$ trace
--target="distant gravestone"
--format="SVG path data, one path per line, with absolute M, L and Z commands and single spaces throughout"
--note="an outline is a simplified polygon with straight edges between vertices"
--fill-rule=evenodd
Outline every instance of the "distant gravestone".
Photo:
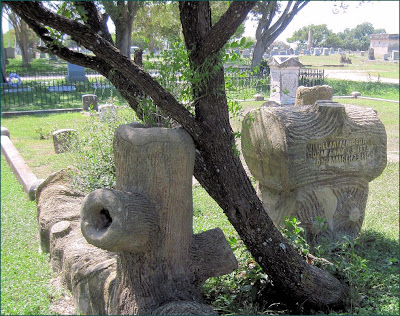
M 86 95 L 82 95 L 83 110 L 86 111 L 92 110 L 94 111 L 98 111 L 98 99 L 97 95 L 93 94 L 84 94 Z
M 313 55 L 316 56 L 320 56 L 321 53 L 319 48 L 314 48 L 314 50 Z
M 373 109 L 341 104 L 330 101 L 317 101 L 314 105 L 299 107 L 262 107 L 247 113 L 242 125 L 242 149 L 245 160 L 253 176 L 259 181 L 258 193 L 266 206 L 267 212 L 276 226 L 282 225 L 285 217 L 296 217 L 305 229 L 307 240 L 311 243 L 316 243 L 322 236 L 334 241 L 344 235 L 355 238 L 359 233 L 363 222 L 368 194 L 368 183 L 381 174 L 387 163 L 387 140 L 384 126 Z
M 98 107 L 99 117 L 102 121 L 111 119 L 115 117 L 116 112 L 116 108 L 114 105 L 110 105 L 108 104 L 106 105 L 102 105 Z
M 343 52 L 342 48 L 338 48 L 338 54 L 342 54 Z
M 333 47 L 330 48 L 330 53 L 331 55 L 335 54 L 335 51 Z
M 294 55 L 298 55 L 299 54 L 299 50 L 297 49 L 294 50 Z
M 86 81 L 88 80 L 85 74 L 85 68 L 81 66 L 69 63 L 68 64 L 68 72 L 66 77 L 66 81 Z
M 332 100 L 333 94 L 333 89 L 331 86 L 327 85 L 319 85 L 321 86 L 308 87 L 302 86 L 298 87 L 297 91 L 296 92 L 296 96 L 295 105 L 298 106 L 308 105 L 312 105 L 319 100 Z
M 5 47 L 6 58 L 11 59 L 15 59 L 15 48 L 11 47 L 7 47 L 6 49 Z
M 389 59 L 389 53 L 388 55 L 387 53 L 383 55 L 383 60 L 388 61 Z
M 287 54 L 290 55 L 294 55 L 294 51 L 291 47 L 288 51 L 287 49 Z
M 246 50 L 243 50 L 242 56 L 245 58 L 249 58 L 250 56 L 250 50 L 248 49 L 244 49 Z
M 360 51 L 360 56 L 363 57 L 365 56 L 365 51 Z
M 270 59 L 268 64 L 270 68 L 270 96 L 269 100 L 277 103 L 281 105 L 294 105 L 295 101 L 296 91 L 298 87 L 298 82 L 299 70 L 303 65 L 299 60 L 297 56 L 274 56 Z
M 394 60 L 399 60 L 399 51 L 397 50 L 393 50 L 392 52 L 391 59 Z
M 272 56 L 280 54 L 278 53 L 280 52 L 276 49 L 274 49 L 272 50 L 270 55 Z
M 255 101 L 264 101 L 264 96 L 261 94 L 255 94 L 253 97 Z
M 57 130 L 52 133 L 55 152 L 58 154 L 70 151 L 76 142 L 78 138 L 78 133 L 76 130 L 72 129 L 59 129 L 61 130 Z
M 323 48 L 323 55 L 325 56 L 329 56 L 329 49 L 327 48 Z
M 368 58 L 369 60 L 373 60 L 375 59 L 374 54 L 374 48 L 371 47 L 368 52 Z
M 49 54 L 49 60 L 54 61 L 56 61 L 57 63 L 58 59 L 57 56 L 52 54 Z

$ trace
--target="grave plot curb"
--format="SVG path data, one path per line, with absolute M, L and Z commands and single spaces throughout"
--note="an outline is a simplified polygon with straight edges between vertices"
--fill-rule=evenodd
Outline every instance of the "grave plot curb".
M 69 112 L 82 112 L 84 108 L 69 108 L 65 109 L 56 109 L 42 110 L 22 111 L 15 111 L 3 112 L 1 113 L 1 117 L 8 118 L 6 117 L 11 117 L 25 115 L 45 114 L 47 114 L 68 113 Z
M 32 201 L 36 200 L 35 199 L 35 195 L 37 187 L 44 181 L 39 179 L 35 176 L 30 168 L 20 154 L 10 139 L 9 132 L 6 128 L 2 127 L 1 130 L 1 151 L 12 170 L 18 181 L 23 187 L 25 192 L 28 194 L 28 198 Z

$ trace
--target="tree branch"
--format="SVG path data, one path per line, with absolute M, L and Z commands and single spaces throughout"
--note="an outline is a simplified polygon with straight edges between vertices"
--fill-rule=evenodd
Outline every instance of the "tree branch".
M 78 5 L 83 7 L 87 13 L 86 15 L 87 19 L 87 24 L 91 27 L 94 32 L 99 32 L 103 33 L 101 35 L 113 45 L 114 45 L 114 43 L 110 33 L 106 25 L 104 18 L 109 16 L 102 17 L 104 16 L 101 16 L 96 7 L 94 3 L 90 1 L 76 1 L 74 2 L 76 6 Z
M 290 1 L 285 9 L 284 13 L 280 17 L 277 22 L 275 22 L 273 26 L 265 31 L 262 36 L 263 41 L 265 46 L 269 46 L 281 33 L 287 26 L 292 20 L 297 13 L 309 3 L 309 1 L 296 1 L 291 11 L 289 13 L 289 9 L 293 1 Z
M 233 35 L 239 26 L 245 19 L 248 13 L 255 4 L 257 2 L 251 1 L 233 1 L 225 13 L 214 26 L 208 29 L 206 34 L 201 34 L 200 37 L 189 33 L 193 33 L 191 29 L 186 27 L 185 39 L 188 50 L 193 50 L 193 56 L 198 56 L 199 61 L 203 60 L 204 61 L 206 57 L 214 54 L 218 52 Z M 184 1 L 179 3 L 180 13 L 182 25 L 187 24 L 188 17 L 192 17 L 194 15 L 190 12 L 204 10 L 201 6 L 206 6 L 199 2 Z

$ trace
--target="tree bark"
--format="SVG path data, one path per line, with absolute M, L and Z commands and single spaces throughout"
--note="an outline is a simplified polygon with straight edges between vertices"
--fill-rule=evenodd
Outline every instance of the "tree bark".
M 221 207 L 256 260 L 277 286 L 290 297 L 291 303 L 306 304 L 319 308 L 342 304 L 347 295 L 348 288 L 328 273 L 309 265 L 295 251 L 282 236 L 267 215 L 264 206 L 258 197 L 234 149 L 235 139 L 229 120 L 229 114 L 224 86 L 224 74 L 219 53 L 225 43 L 234 34 L 235 26 L 240 25 L 250 10 L 254 6 L 254 2 L 232 2 L 229 9 L 213 27 L 211 23 L 211 16 L 208 2 L 179 2 L 181 20 L 186 46 L 190 52 L 189 59 L 194 75 L 192 87 L 195 112 L 194 116 L 140 67 L 119 53 L 111 43 L 86 27 L 51 13 L 36 3 L 6 2 L 26 19 L 46 43 L 52 43 L 46 31 L 36 21 L 48 25 L 68 34 L 81 45 L 89 48 L 96 57 L 83 57 L 64 53 L 62 58 L 77 57 L 81 64 L 96 69 L 103 69 L 105 76 L 112 81 L 116 75 L 129 84 L 136 85 L 149 95 L 164 112 L 183 126 L 193 138 L 196 149 L 196 156 L 194 172 L 196 178 Z M 125 94 L 130 95 L 124 87 L 118 86 Z
M 121 54 L 130 58 L 131 52 L 130 50 L 131 44 L 132 24 L 140 5 L 139 1 L 118 1 L 116 7 L 113 2 L 107 1 L 103 1 L 103 4 L 107 12 L 113 21 L 115 25 L 116 37 L 116 41 L 115 46 L 120 50 Z
M 272 1 L 270 1 L 266 4 L 260 4 L 259 6 L 262 16 L 259 22 L 256 32 L 256 44 L 252 58 L 252 67 L 256 67 L 261 63 L 263 54 L 265 51 L 282 32 L 288 25 L 292 20 L 297 13 L 306 5 L 307 5 L 308 1 L 295 1 L 294 5 L 292 6 L 293 1 L 288 1 L 285 8 L 283 12 L 276 22 L 271 26 L 272 21 L 277 11 L 277 5 Z
M 1 27 L 1 83 L 5 83 L 7 82 L 6 77 L 6 60 L 7 60 L 4 46 L 3 39 L 3 27 Z M 0 3 L 1 7 L 0 16 L 2 16 L 4 3 Z

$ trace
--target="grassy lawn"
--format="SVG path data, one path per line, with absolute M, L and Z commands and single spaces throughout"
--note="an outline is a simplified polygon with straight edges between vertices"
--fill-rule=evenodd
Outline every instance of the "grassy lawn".
M 67 113 L 62 115 L 58 114 L 24 116 L 1 119 L 1 126 L 8 128 L 13 143 L 34 173 L 39 179 L 43 179 L 52 173 L 57 171 L 68 165 L 73 157 L 69 154 L 56 155 L 54 151 L 53 139 L 51 133 L 58 129 L 69 128 L 76 129 L 81 133 L 83 124 L 88 118 L 80 113 Z M 44 135 L 45 139 L 40 139 L 40 135 Z
M 36 203 L 28 200 L 26 195 L 19 184 L 2 156 L 1 161 L 1 315 L 40 315 L 49 314 L 50 302 L 58 295 L 50 285 L 50 280 L 54 275 L 50 267 L 47 254 L 39 254 L 37 216 Z
M 315 253 L 327 258 L 336 264 L 337 270 L 333 272 L 339 277 L 345 278 L 352 288 L 351 300 L 352 304 L 341 314 L 378 315 L 376 314 L 399 315 L 399 218 L 398 209 L 399 179 L 399 163 L 389 163 L 381 176 L 370 183 L 370 190 L 363 227 L 359 238 L 355 241 L 347 241 L 333 247 L 342 249 L 339 255 L 332 251 L 332 244 L 320 249 L 315 249 Z M 16 182 L 2 158 L 2 305 L 2 314 L 47 314 L 53 291 L 48 285 L 52 275 L 46 255 L 37 254 L 37 233 L 36 210 L 34 203 L 28 202 L 26 196 Z M 288 313 L 283 308 L 272 305 L 276 303 L 267 290 L 265 283 L 265 276 L 246 250 L 236 232 L 219 207 L 201 187 L 193 187 L 194 209 L 194 231 L 199 232 L 216 227 L 221 227 L 234 250 L 240 264 L 239 269 L 229 275 L 208 280 L 204 287 L 204 294 L 207 301 L 211 302 L 220 313 L 259 314 Z M 44 178 L 51 173 L 74 162 L 74 154 L 65 154 L 55 155 L 51 138 L 41 140 L 36 130 L 41 128 L 41 134 L 48 134 L 56 128 L 76 128 L 82 136 L 90 132 L 89 124 L 93 124 L 93 120 L 79 113 L 72 113 L 2 119 L 1 125 L 9 129 L 13 142 L 38 178 Z M 388 136 L 388 151 L 398 151 L 399 117 L 398 104 L 365 100 L 344 99 L 335 101 L 374 108 L 385 126 Z M 241 102 L 244 113 L 252 108 L 261 106 L 265 101 L 257 102 Z M 239 131 L 241 123 L 240 116 L 232 120 L 234 130 Z
M 399 78 L 399 65 L 398 61 L 384 61 L 382 58 L 374 60 L 368 60 L 368 53 L 366 52 L 365 56 L 356 55 L 352 54 L 346 56 L 352 60 L 352 64 L 344 64 L 344 66 L 341 66 L 340 62 L 340 55 L 320 56 L 312 56 L 300 55 L 299 59 L 303 64 L 309 66 L 313 66 L 310 68 L 327 69 L 334 69 L 347 70 L 364 71 L 372 76 L 379 76 L 385 78 Z M 331 65 L 328 67 L 325 65 Z

